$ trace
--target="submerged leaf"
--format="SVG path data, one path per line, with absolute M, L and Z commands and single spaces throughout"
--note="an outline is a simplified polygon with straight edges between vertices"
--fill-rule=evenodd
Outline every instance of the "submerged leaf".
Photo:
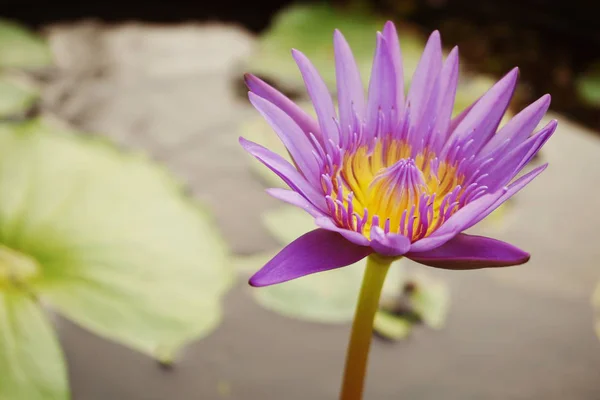
M 28 293 L 2 284 L 0 291 L 0 400 L 69 400 L 67 375 L 64 359 L 51 325 L 41 308 Z
M 18 68 L 35 68 L 44 67 L 52 64 L 52 56 L 48 45 L 44 40 L 22 26 L 14 22 L 2 19 L 0 19 L 0 68 L 5 68 L 9 67 Z
M 226 249 L 205 211 L 183 197 L 180 187 L 167 172 L 141 155 L 125 155 L 105 142 L 61 131 L 37 120 L 29 123 L 0 125 L 0 243 L 35 258 L 41 270 L 26 281 L 27 287 L 65 316 L 97 334 L 122 343 L 147 354 L 164 358 L 188 341 L 208 334 L 220 320 L 222 295 L 230 285 L 232 276 L 229 264 L 225 262 Z

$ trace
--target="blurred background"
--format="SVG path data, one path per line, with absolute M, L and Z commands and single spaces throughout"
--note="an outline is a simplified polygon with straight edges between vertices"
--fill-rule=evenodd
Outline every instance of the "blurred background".
M 596 165 L 600 152 L 600 3 L 588 1 L 507 0 L 394 0 L 207 2 L 162 1 L 80 2 L 33 0 L 0 0 L 0 131 L 6 161 L 0 162 L 0 292 L 4 294 L 0 315 L 23 315 L 13 300 L 24 296 L 51 318 L 44 329 L 57 331 L 58 342 L 39 343 L 37 322 L 9 318 L 0 331 L 0 400 L 201 399 L 291 400 L 336 399 L 353 309 L 361 275 L 361 264 L 267 289 L 249 289 L 246 278 L 284 245 L 311 228 L 311 218 L 270 198 L 263 189 L 282 185 L 238 147 L 240 134 L 281 152 L 276 137 L 247 102 L 242 73 L 255 73 L 310 110 L 301 79 L 289 52 L 293 46 L 309 56 L 334 92 L 332 32 L 339 27 L 351 43 L 364 80 L 369 74 L 377 31 L 388 18 L 398 24 L 408 82 L 430 31 L 440 30 L 446 52 L 458 44 L 462 70 L 456 113 L 466 108 L 515 65 L 521 67 L 520 84 L 508 114 L 512 115 L 547 92 L 553 96 L 549 118 L 559 119 L 559 129 L 532 164 L 550 163 L 548 171 L 474 230 L 516 244 L 533 254 L 528 265 L 499 271 L 440 272 L 400 261 L 390 277 L 378 317 L 365 399 L 495 399 L 600 400 L 600 323 L 600 276 L 596 202 L 600 170 Z M 71 189 L 76 200 L 53 214 L 40 211 L 55 195 L 64 200 Z M 72 247 L 38 244 L 56 236 Z M 9 222 L 18 215 L 31 216 L 27 224 Z M 98 141 L 111 148 L 96 158 Z M 92 252 L 111 266 L 88 260 Z M 22 138 L 36 136 L 35 146 Z M 130 254 L 147 254 L 143 261 Z M 162 259 L 149 250 L 159 248 Z

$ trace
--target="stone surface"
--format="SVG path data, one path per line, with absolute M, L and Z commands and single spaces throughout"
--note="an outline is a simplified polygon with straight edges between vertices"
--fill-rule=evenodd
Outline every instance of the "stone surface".
M 395 344 L 375 340 L 366 399 L 518 400 L 522 399 L 591 400 L 600 398 L 600 343 L 594 335 L 590 297 L 599 273 L 600 246 L 596 243 L 600 216 L 594 206 L 600 169 L 595 166 L 600 150 L 600 140 L 560 116 L 560 127 L 537 162 L 551 162 L 549 169 L 517 196 L 504 221 L 478 230 L 516 244 L 534 254 L 530 264 L 496 271 L 436 272 L 450 282 L 452 302 L 448 324 L 442 331 L 418 330 L 408 341 Z M 237 145 L 238 123 L 254 113 L 239 92 L 239 64 L 252 48 L 252 37 L 236 27 L 186 25 L 177 27 L 134 25 L 107 27 L 92 22 L 51 27 L 48 32 L 60 68 L 45 80 L 43 109 L 89 132 L 105 134 L 125 147 L 149 152 L 189 184 L 191 191 L 215 210 L 221 230 L 237 253 L 249 253 L 275 247 L 275 243 L 259 225 L 259 212 L 277 204 L 264 193 L 263 187 L 248 168 L 252 161 Z M 96 337 L 60 319 L 62 341 L 65 348 L 75 400 L 127 399 L 132 400 L 194 399 L 295 400 L 336 398 L 349 326 L 325 326 L 286 319 L 262 309 L 250 300 L 249 289 L 242 281 L 228 297 L 224 323 L 212 336 L 188 347 L 173 370 L 164 371 L 150 359 Z

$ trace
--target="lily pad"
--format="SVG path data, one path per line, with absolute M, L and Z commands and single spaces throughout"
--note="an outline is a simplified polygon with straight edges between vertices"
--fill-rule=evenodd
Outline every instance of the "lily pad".
M 14 22 L 0 18 L 0 68 L 23 68 L 30 69 L 44 67 L 48 66 L 52 64 L 52 57 L 50 49 L 47 43 L 40 37 L 33 32 Z
M 142 155 L 124 154 L 106 142 L 53 127 L 39 120 L 24 123 L 0 124 L 0 242 L 5 248 L 18 254 L 21 261 L 10 263 L 20 271 L 19 286 L 34 294 L 62 315 L 101 336 L 119 342 L 139 351 L 165 360 L 188 341 L 205 336 L 214 329 L 221 317 L 220 299 L 232 282 L 232 272 L 226 258 L 226 249 L 206 211 L 183 196 L 180 185 L 164 170 Z M 22 261 L 29 257 L 31 262 Z
M 410 280 L 413 284 L 414 290 L 410 293 L 409 297 L 413 309 L 418 316 L 422 319 L 424 323 L 433 328 L 438 329 L 442 328 L 445 322 L 450 302 L 449 290 L 444 281 L 437 280 L 430 276 L 423 273 L 411 274 Z
M 276 81 L 278 85 L 291 90 L 303 90 L 303 82 L 290 52 L 291 48 L 296 48 L 306 54 L 320 72 L 325 82 L 332 91 L 336 90 L 333 50 L 333 33 L 335 29 L 341 30 L 351 46 L 365 84 L 370 74 L 376 41 L 374 33 L 382 28 L 385 20 L 362 10 L 335 8 L 329 4 L 297 4 L 284 9 L 275 17 L 271 26 L 260 38 L 257 51 L 251 58 L 247 67 L 249 71 Z M 410 80 L 425 44 L 424 37 L 406 25 L 401 25 L 398 30 L 404 58 L 406 81 Z
M 2 377 L 0 381 L 0 399 L 13 400 L 69 400 L 68 382 L 65 363 L 58 341 L 44 312 L 31 295 L 26 292 L 7 286 L 5 281 L 0 287 L 0 373 Z
M 39 92 L 30 85 L 15 78 L 4 75 L 0 75 L 0 118 L 4 118 L 15 115 L 22 114 L 31 108 L 39 96 Z

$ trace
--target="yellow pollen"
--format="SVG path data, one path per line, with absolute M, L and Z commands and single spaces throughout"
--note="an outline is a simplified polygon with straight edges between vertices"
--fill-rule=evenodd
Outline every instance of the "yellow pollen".
M 372 149 L 367 144 L 357 148 L 354 152 L 345 154 L 340 165 L 330 172 L 333 189 L 330 195 L 333 207 L 332 214 L 341 227 L 360 232 L 368 238 L 374 221 L 383 229 L 402 234 L 414 241 L 431 234 L 450 215 L 458 208 L 455 202 L 465 188 L 456 188 L 465 181 L 464 175 L 457 175 L 457 165 L 437 160 L 435 154 L 427 149 L 413 157 L 410 144 L 393 138 L 378 138 Z

